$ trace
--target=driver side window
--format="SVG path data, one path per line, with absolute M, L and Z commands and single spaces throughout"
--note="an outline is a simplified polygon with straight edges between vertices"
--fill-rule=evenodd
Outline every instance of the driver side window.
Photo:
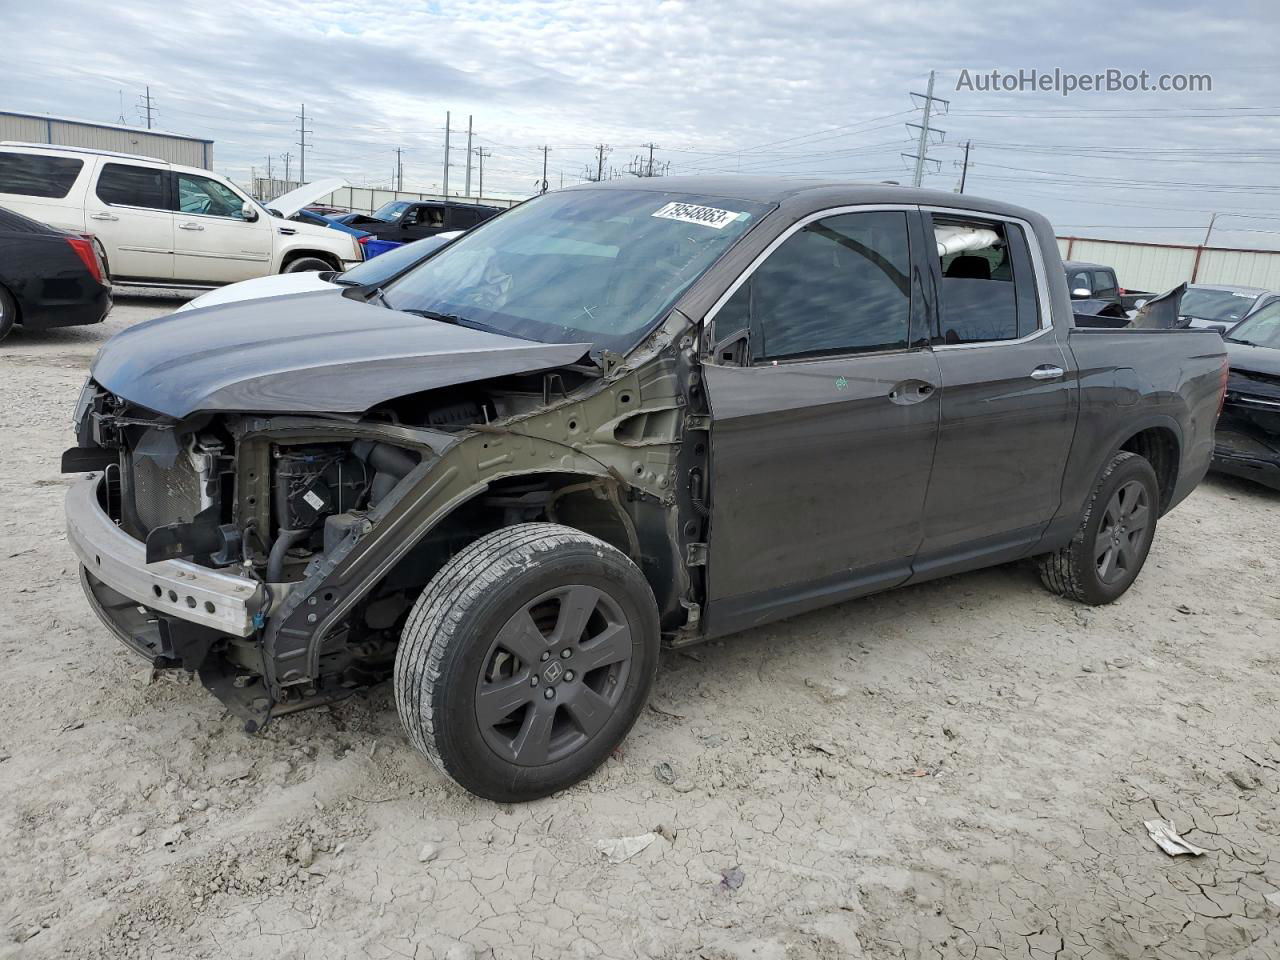
M 177 175 L 178 205 L 180 212 L 187 213 L 240 219 L 244 200 L 223 184 L 208 178 L 190 174 L 181 173 Z
M 871 211 L 833 216 L 810 224 L 793 234 L 764 261 L 726 303 L 716 318 L 717 336 L 745 328 L 750 329 L 751 355 L 754 362 L 898 349 L 907 347 L 910 318 L 910 254 L 906 213 Z

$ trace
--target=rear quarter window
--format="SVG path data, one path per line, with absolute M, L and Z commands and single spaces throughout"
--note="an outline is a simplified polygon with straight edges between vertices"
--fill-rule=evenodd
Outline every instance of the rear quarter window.
M 4 193 L 44 198 L 62 199 L 66 197 L 83 167 L 83 161 L 77 158 L 6 152 L 0 152 L 0 193 Z

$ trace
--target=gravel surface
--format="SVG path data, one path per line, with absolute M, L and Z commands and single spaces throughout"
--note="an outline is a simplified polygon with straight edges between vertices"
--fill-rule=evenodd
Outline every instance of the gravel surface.
M 179 304 L 178 298 L 122 295 L 104 326 L 12 335 L 0 347 L 0 545 L 0 657 L 0 956 L 100 958 L 678 958 L 776 960 L 855 958 L 1280 957 L 1280 493 L 1213 477 L 1161 523 L 1144 575 L 1121 602 L 1094 610 L 1052 598 L 1026 565 L 1013 565 L 869 598 L 663 657 L 654 701 L 622 748 L 591 781 L 538 803 L 508 807 L 474 799 L 444 779 L 407 744 L 387 685 L 336 706 L 281 718 L 251 738 L 204 689 L 180 673 L 155 674 L 108 635 L 86 606 L 63 532 L 60 453 L 71 441 L 68 416 L 92 355 L 107 335 Z M 1170 857 L 1154 844 L 1143 821 L 1165 818 L 1205 855 Z

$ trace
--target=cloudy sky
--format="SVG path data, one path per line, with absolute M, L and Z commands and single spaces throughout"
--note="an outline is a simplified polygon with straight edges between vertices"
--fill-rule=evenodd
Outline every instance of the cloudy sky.
M 0 64 L 0 108 L 137 124 L 139 94 L 150 84 L 159 127 L 215 140 L 215 169 L 242 182 L 289 150 L 297 157 L 297 112 L 304 101 L 311 128 L 307 177 L 342 175 L 359 185 L 389 184 L 398 147 L 403 150 L 405 189 L 438 190 L 442 181 L 445 113 L 452 110 L 451 192 L 464 185 L 467 116 L 474 116 L 474 146 L 486 150 L 485 194 L 527 196 L 541 176 L 544 144 L 551 186 L 579 181 L 601 143 L 608 145 L 605 169 L 623 172 L 654 142 L 656 160 L 673 174 L 716 171 L 910 181 L 911 130 L 930 69 L 937 71 L 935 95 L 950 100 L 943 142 L 931 144 L 925 185 L 954 190 L 966 140 L 972 143 L 966 192 L 1006 198 L 1044 211 L 1065 234 L 1198 242 L 1215 211 L 1214 242 L 1280 248 L 1280 73 L 1274 69 L 1280 6 L 1274 3 L 1109 2 L 1037 3 L 1020 0 L 914 3 L 745 0 L 729 3 L 496 0 L 361 2 L 350 0 L 225 0 L 207 4 L 122 0 L 110 5 L 64 0 L 0 0 L 9 42 Z M 1107 71 L 1211 75 L 1210 92 L 1057 93 L 956 90 L 962 74 L 1056 69 L 1079 74 Z

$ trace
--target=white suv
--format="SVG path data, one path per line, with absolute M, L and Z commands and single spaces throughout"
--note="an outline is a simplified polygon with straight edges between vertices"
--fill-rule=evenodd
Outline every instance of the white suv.
M 283 219 L 342 184 L 342 180 L 311 184 L 273 202 L 270 212 L 230 182 L 207 171 L 143 157 L 81 148 L 0 142 L 0 206 L 62 229 L 96 235 L 112 281 L 163 286 L 215 286 L 270 274 L 311 270 L 345 270 L 363 259 L 362 250 L 354 235 L 338 230 Z

